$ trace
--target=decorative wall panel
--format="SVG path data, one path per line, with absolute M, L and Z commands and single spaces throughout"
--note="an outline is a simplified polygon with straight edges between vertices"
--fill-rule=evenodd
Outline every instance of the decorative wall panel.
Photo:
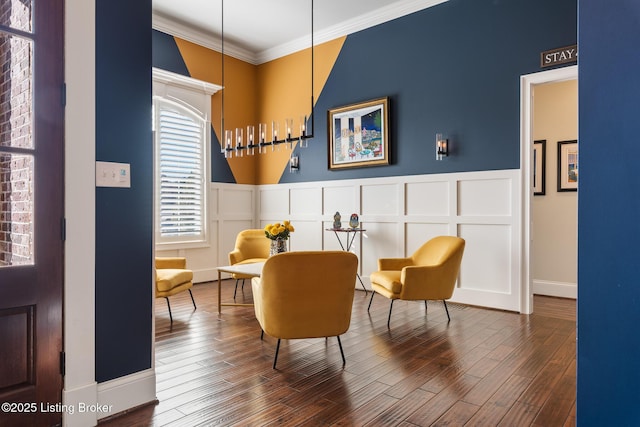
M 291 189 L 290 196 L 291 214 L 296 215 L 318 215 L 322 213 L 322 188 L 308 187 L 306 188 L 297 188 Z
M 289 189 L 285 186 L 273 186 L 268 190 L 264 190 L 259 193 L 259 208 L 260 218 L 267 217 L 272 218 L 278 218 L 283 217 L 280 221 L 287 217 L 289 214 Z M 269 222 L 273 220 L 268 220 Z
M 511 208 L 512 192 L 512 182 L 508 179 L 478 179 L 476 180 L 460 180 L 458 183 L 458 214 L 462 216 L 508 216 L 512 214 Z
M 512 284 L 510 279 L 512 266 L 511 229 L 508 225 L 464 224 L 459 226 L 459 236 L 465 239 L 466 243 L 464 257 L 465 261 L 462 266 L 458 286 L 464 289 L 501 293 L 510 293 Z
M 337 210 L 344 218 L 352 213 L 360 211 L 359 206 L 357 203 L 358 200 L 356 191 L 359 187 L 351 186 L 326 186 L 323 191 L 324 197 L 323 206 L 324 214 L 333 216 Z
M 366 230 L 362 236 L 362 251 L 360 255 L 360 262 L 361 274 L 365 283 L 369 284 L 368 277 L 371 273 L 377 270 L 377 261 L 379 258 L 398 257 L 403 257 L 403 245 L 402 224 L 395 222 L 368 222 L 364 224 Z
M 362 215 L 397 215 L 402 213 L 401 197 L 402 197 L 401 187 L 397 184 L 393 183 L 367 184 L 367 180 L 362 180 L 365 184 L 361 186 L 362 202 Z
M 210 258 L 199 252 L 185 253 L 204 265 L 198 266 L 203 277 L 209 274 L 211 281 L 216 277 L 215 266 L 227 264 L 227 252 L 232 248 L 238 231 L 253 226 L 261 228 L 268 223 L 290 219 L 297 230 L 291 235 L 290 250 L 337 250 L 342 249 L 331 228 L 335 211 L 340 210 L 344 227 L 348 227 L 349 215 L 361 206 L 360 221 L 366 231 L 356 236 L 351 250 L 359 256 L 359 270 L 365 286 L 370 287 L 368 276 L 376 270 L 378 257 L 406 257 L 430 238 L 439 235 L 458 235 L 467 241 L 459 282 L 451 301 L 516 311 L 520 311 L 521 297 L 521 271 L 520 176 L 518 170 L 496 171 L 398 177 L 255 186 L 240 186 L 232 184 L 211 184 L 210 197 L 217 193 L 225 196 L 218 200 L 223 214 L 212 213 L 211 224 L 218 234 L 212 233 Z M 255 202 L 253 214 L 233 215 L 225 212 L 245 210 L 249 205 L 248 191 Z M 230 199 L 243 207 L 230 210 L 222 207 Z M 344 247 L 346 236 L 340 235 Z
M 406 256 L 410 255 L 427 241 L 432 238 L 441 235 L 451 235 L 456 233 L 450 233 L 450 227 L 448 223 L 412 223 L 405 223 L 405 243 L 404 247 Z
M 407 183 L 405 187 L 406 211 L 406 215 L 420 215 L 443 216 L 449 215 L 449 183 L 446 181 L 438 182 L 417 182 Z
M 318 250 L 322 247 L 323 231 L 320 227 L 320 224 L 314 220 L 303 220 L 301 219 L 292 221 L 295 231 L 290 236 L 289 249 L 297 251 Z
M 234 189 L 226 188 L 222 190 L 222 200 L 224 203 L 220 204 L 221 212 L 224 215 L 245 216 L 249 215 L 250 219 L 252 213 L 254 210 L 254 190 L 250 187 L 243 188 Z M 215 199 L 215 196 L 210 198 Z

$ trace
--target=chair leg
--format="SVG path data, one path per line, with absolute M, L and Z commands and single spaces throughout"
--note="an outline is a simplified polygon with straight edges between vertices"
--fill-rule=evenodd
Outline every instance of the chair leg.
M 369 312 L 370 308 L 373 298 L 375 294 L 375 291 L 372 290 L 372 293 L 370 301 L 368 306 L 368 310 Z
M 171 324 L 173 320 L 172 317 L 171 309 L 170 304 L 168 297 L 165 297 L 165 298 L 167 302 L 168 310 L 170 318 L 170 319 Z
M 342 358 L 343 364 L 344 367 L 346 364 L 346 360 L 344 355 L 343 348 L 341 344 L 341 341 L 339 336 L 336 336 L 338 341 L 339 346 Z
M 276 350 L 274 359 L 273 368 L 274 369 L 276 369 L 276 366 L 278 355 L 281 339 L 279 338 L 277 342 Z
M 426 314 L 428 310 L 427 301 L 427 300 L 424 301 L 425 305 L 425 314 Z
M 448 319 L 448 321 L 450 321 L 450 317 L 447 306 L 446 301 L 447 300 L 443 300 L 444 305 Z
M 194 310 L 198 308 L 197 307 L 192 293 L 191 289 L 188 289 L 194 308 Z
M 236 281 L 234 293 L 234 301 L 236 298 L 237 291 L 238 287 L 238 284 L 240 279 L 237 279 Z M 244 290 L 245 279 L 242 279 L 242 285 L 241 289 Z
M 264 330 L 261 330 L 261 335 L 260 339 L 263 340 L 264 334 Z
M 389 312 L 387 325 L 388 327 L 389 328 L 393 304 L 395 300 L 393 299 L 392 299 L 390 304 L 390 308 Z
M 234 293 L 234 297 L 233 297 L 235 301 L 238 285 L 238 283 L 240 279 L 236 279 L 236 281 Z

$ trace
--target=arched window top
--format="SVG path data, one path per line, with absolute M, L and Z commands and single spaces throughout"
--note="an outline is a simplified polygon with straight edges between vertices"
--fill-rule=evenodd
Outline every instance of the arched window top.
M 208 235 L 206 217 L 207 184 L 209 175 L 208 148 L 211 134 L 210 123 L 211 95 L 220 87 L 193 79 L 154 69 L 154 83 L 153 92 L 156 168 L 155 178 L 156 182 L 156 227 L 156 244 L 183 247 L 203 246 L 208 244 Z

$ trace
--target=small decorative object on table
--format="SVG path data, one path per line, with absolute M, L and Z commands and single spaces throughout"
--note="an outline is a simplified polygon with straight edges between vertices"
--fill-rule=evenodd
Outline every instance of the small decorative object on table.
M 339 212 L 336 212 L 334 216 L 333 229 L 339 229 L 342 227 L 341 220 L 341 216 Z
M 349 224 L 351 228 L 358 228 L 359 224 L 359 218 L 357 214 L 353 213 L 350 218 Z
M 295 232 L 294 228 L 289 221 L 284 221 L 281 225 L 280 223 L 270 224 L 264 227 L 265 236 L 271 240 L 270 252 L 270 256 L 280 253 L 287 252 L 287 241 L 291 232 Z

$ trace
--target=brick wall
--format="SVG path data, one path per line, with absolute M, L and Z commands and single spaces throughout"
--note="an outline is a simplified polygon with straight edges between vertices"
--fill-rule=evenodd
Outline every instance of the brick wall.
M 32 148 L 32 66 L 32 43 L 27 39 L 0 32 L 0 266 L 33 263 L 33 157 L 27 154 L 12 154 L 2 151 L 2 147 Z M 0 24 L 27 32 L 31 32 L 31 19 L 30 0 L 2 0 L 0 4 Z

